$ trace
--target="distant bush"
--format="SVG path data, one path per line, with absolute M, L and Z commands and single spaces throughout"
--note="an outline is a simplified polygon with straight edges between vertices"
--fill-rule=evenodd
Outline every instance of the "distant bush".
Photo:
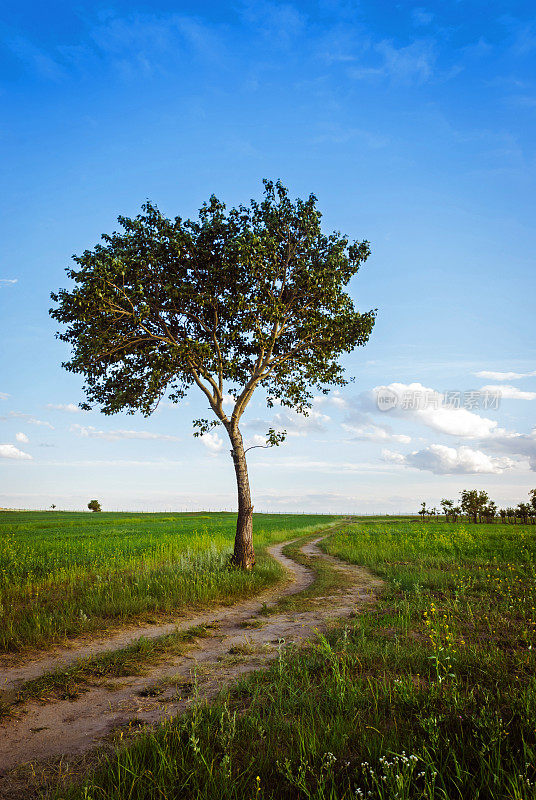
M 101 512 L 101 506 L 100 504 L 96 499 L 92 500 L 88 503 L 88 509 L 94 512 Z

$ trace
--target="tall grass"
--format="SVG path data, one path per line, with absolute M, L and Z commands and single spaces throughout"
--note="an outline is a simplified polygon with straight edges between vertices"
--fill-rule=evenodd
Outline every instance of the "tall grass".
M 40 646 L 81 632 L 101 630 L 107 625 L 137 618 L 155 622 L 180 609 L 249 596 L 281 578 L 281 568 L 265 555 L 266 546 L 328 522 L 334 518 L 302 515 L 255 515 L 255 526 L 258 566 L 250 573 L 227 569 L 227 563 L 232 547 L 236 522 L 233 514 L 146 514 L 8 513 L 0 514 L 0 651 L 18 650 L 27 646 Z
M 279 657 L 269 670 L 244 679 L 212 705 L 199 704 L 189 714 L 143 733 L 82 785 L 60 795 L 75 800 L 144 800 L 194 798 L 209 800 L 283 799 L 342 800 L 361 798 L 384 800 L 536 800 L 536 616 L 536 532 L 529 527 L 449 525 L 378 521 L 349 526 L 326 541 L 326 549 L 357 563 L 365 563 L 388 580 L 386 591 L 375 606 L 305 647 L 280 649 Z

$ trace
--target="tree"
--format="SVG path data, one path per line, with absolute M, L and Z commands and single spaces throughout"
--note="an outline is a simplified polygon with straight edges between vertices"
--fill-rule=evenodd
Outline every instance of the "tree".
M 533 512 L 531 513 L 536 513 L 536 489 L 533 489 L 529 491 L 530 504 L 532 507 Z
M 454 513 L 453 510 L 454 505 L 453 501 L 443 498 L 440 503 L 443 510 L 445 517 L 445 521 L 448 521 L 450 515 Z
M 474 489 L 476 490 L 463 490 L 460 494 L 461 501 L 460 504 L 463 512 L 473 517 L 473 521 L 477 524 L 479 516 L 483 511 L 489 501 L 488 494 L 482 490 L 481 491 Z
M 55 504 L 51 504 L 50 508 L 54 511 L 56 509 L 56 505 Z
M 100 503 L 96 500 L 94 499 L 89 502 L 87 508 L 93 512 L 101 512 L 101 508 Z
M 523 523 L 528 524 L 530 514 L 531 510 L 531 506 L 526 503 L 519 503 L 516 510 L 516 515 L 522 519 Z
M 488 522 L 493 522 L 496 516 L 498 511 L 497 506 L 494 501 L 490 500 L 487 504 L 483 509 L 483 514 Z
M 419 515 L 421 515 L 423 522 L 425 519 L 426 515 L 430 513 L 428 509 L 427 510 L 425 501 L 422 501 L 420 510 L 418 511 Z
M 150 415 L 164 394 L 178 404 L 194 384 L 207 399 L 213 418 L 194 420 L 195 435 L 204 435 L 215 425 L 223 425 L 229 437 L 238 490 L 238 513 L 233 562 L 248 569 L 255 565 L 252 534 L 252 503 L 240 420 L 256 388 L 263 387 L 269 408 L 276 402 L 306 415 L 312 404 L 313 390 L 324 392 L 347 383 L 338 357 L 369 341 L 375 318 L 374 310 L 359 314 L 345 288 L 370 253 L 368 241 L 352 242 L 339 234 L 323 235 L 315 196 L 292 202 L 283 184 L 266 181 L 264 199 L 229 211 L 214 195 L 202 207 L 197 221 L 165 218 L 149 201 L 135 219 L 119 217 L 122 231 L 102 236 L 104 242 L 74 258 L 76 268 L 66 270 L 75 287 L 53 294 L 52 318 L 68 326 L 58 337 L 72 346 L 72 359 L 63 365 L 70 371 L 85 375 L 85 409 L 97 404 L 106 415 L 124 411 Z M 280 444 L 285 432 L 268 430 L 267 445 Z M 231 414 L 223 410 L 224 397 L 234 400 Z

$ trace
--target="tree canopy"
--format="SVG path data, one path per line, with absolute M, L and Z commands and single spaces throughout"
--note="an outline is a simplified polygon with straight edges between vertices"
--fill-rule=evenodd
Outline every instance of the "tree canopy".
M 483 512 L 489 501 L 489 495 L 483 490 L 463 490 L 461 493 L 461 508 L 465 513 L 473 515 L 475 521 L 477 520 L 478 514 Z

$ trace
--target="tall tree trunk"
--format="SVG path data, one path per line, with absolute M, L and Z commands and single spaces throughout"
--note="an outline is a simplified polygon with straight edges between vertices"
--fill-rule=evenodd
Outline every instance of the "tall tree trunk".
M 255 557 L 253 545 L 253 509 L 251 498 L 247 466 L 241 433 L 237 428 L 232 428 L 228 431 L 232 446 L 231 454 L 233 459 L 236 474 L 238 498 L 238 512 L 234 551 L 232 559 L 233 564 L 247 570 L 252 569 L 255 564 Z

